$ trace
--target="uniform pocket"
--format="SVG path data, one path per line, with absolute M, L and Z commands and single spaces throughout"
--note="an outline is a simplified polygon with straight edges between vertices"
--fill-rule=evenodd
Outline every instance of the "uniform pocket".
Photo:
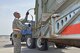
M 17 38 L 17 36 L 18 35 L 14 34 L 14 37 Z

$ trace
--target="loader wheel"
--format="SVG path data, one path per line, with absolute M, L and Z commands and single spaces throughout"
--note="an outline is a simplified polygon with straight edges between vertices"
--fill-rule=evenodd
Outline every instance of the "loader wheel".
M 12 41 L 12 45 L 14 45 L 13 39 Z
M 27 36 L 27 40 L 26 43 L 27 47 L 31 49 L 36 48 L 36 46 L 35 41 L 36 43 L 35 38 L 30 37 L 32 36 Z
M 48 40 L 39 38 L 36 40 L 36 45 L 38 50 L 43 51 L 48 50 L 48 46 L 47 41 Z
M 59 44 L 55 44 L 57 48 L 65 48 L 67 46 L 65 45 Z

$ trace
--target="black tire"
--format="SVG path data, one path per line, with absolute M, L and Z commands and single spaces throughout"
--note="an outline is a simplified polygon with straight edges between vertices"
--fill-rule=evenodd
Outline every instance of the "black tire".
M 12 45 L 14 45 L 13 39 L 12 41 Z
M 13 45 L 14 45 L 13 38 L 12 39 L 13 31 L 10 35 L 10 40 L 12 44 Z
M 36 48 L 36 42 L 35 38 L 30 37 L 32 36 L 27 36 L 27 38 L 26 43 L 27 47 L 31 49 Z
M 39 38 L 36 40 L 36 45 L 38 50 L 43 51 L 48 50 L 48 46 L 47 39 L 43 39 Z M 38 42 L 41 41 L 40 43 Z
M 66 48 L 66 45 L 60 44 L 56 43 L 58 44 L 55 44 L 57 48 Z

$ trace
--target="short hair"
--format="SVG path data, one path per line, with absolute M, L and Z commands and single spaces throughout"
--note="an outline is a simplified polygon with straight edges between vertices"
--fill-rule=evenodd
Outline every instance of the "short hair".
M 14 12 L 13 15 L 15 16 L 16 14 L 20 14 L 18 12 Z

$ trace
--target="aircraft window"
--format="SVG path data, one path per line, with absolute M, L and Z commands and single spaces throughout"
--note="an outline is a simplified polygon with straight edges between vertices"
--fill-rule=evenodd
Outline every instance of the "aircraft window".
M 63 25 L 63 20 L 61 20 L 61 24 Z
M 71 14 L 69 16 L 71 19 Z
M 65 21 L 67 21 L 67 17 L 65 17 Z
M 59 29 L 59 23 L 57 23 L 57 29 Z

